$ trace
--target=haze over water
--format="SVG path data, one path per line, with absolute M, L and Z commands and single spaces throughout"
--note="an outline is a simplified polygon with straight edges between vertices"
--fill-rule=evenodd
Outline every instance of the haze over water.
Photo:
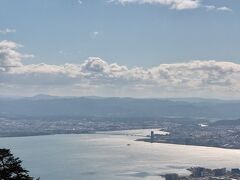
M 30 170 L 30 174 L 36 177 L 40 177 L 45 180 L 53 180 L 66 179 L 71 180 L 86 179 L 90 180 L 103 179 L 130 179 L 147 179 L 145 180 L 161 179 L 158 175 L 170 172 L 176 172 L 182 174 L 187 173 L 186 168 L 194 166 L 203 166 L 213 168 L 217 168 L 226 167 L 230 168 L 235 167 L 240 167 L 239 161 L 240 155 L 240 150 L 234 150 L 215 148 L 190 146 L 167 144 L 150 144 L 150 143 L 134 141 L 141 132 L 147 133 L 149 130 L 143 130 L 141 131 L 129 131 L 117 132 L 118 135 L 108 134 L 92 134 L 70 135 L 57 135 L 29 137 L 5 138 L 0 138 L 0 143 L 1 147 L 10 148 L 14 154 L 24 161 L 24 167 Z

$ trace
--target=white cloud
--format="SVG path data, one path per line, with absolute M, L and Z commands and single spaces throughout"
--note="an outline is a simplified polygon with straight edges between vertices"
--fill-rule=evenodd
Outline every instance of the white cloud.
M 79 3 L 77 4 L 81 4 L 79 5 L 83 4 L 83 1 L 81 0 L 76 1 Z
M 225 6 L 219 7 L 217 7 L 213 5 L 206 5 L 205 8 L 210 11 L 212 10 L 221 11 L 225 11 L 232 12 L 233 10 L 232 9 Z
M 218 97 L 227 97 L 229 98 L 240 97 L 240 64 L 229 62 L 220 62 L 212 60 L 200 61 L 191 61 L 182 63 L 168 64 L 163 64 L 150 68 L 136 67 L 132 68 L 114 63 L 110 64 L 103 60 L 97 57 L 93 57 L 89 58 L 84 62 L 80 64 L 71 64 L 55 65 L 40 63 L 42 64 L 24 64 L 23 58 L 30 55 L 21 54 L 16 50 L 21 46 L 16 43 L 9 41 L 2 41 L 0 44 L 0 94 L 7 92 L 14 94 L 18 92 L 31 94 L 44 93 L 49 93 L 61 95 L 97 95 L 120 96 L 128 96 L 141 97 L 145 96 L 158 97 L 174 96 L 175 97 L 183 96 Z
M 212 5 L 207 5 L 204 7 L 208 10 L 215 10 L 216 8 L 216 6 Z
M 131 4 L 135 3 L 140 4 L 158 4 L 169 7 L 170 9 L 183 10 L 195 9 L 200 8 L 202 7 L 207 9 L 207 10 L 226 11 L 234 11 L 230 8 L 225 6 L 219 7 L 214 6 L 216 5 L 204 5 L 202 2 L 202 0 L 110 0 L 107 2 L 114 3 L 119 3 L 123 5 Z
M 220 11 L 227 11 L 232 12 L 233 10 L 232 9 L 225 6 L 221 7 L 218 7 L 217 10 Z
M 15 33 L 17 31 L 14 29 L 7 28 L 5 29 L 0 29 L 0 34 L 6 34 L 11 33 Z
M 0 67 L 1 69 L 5 68 L 5 70 L 12 66 L 23 66 L 22 63 L 22 59 L 25 58 L 32 57 L 32 55 L 22 54 L 17 51 L 18 48 L 23 46 L 21 45 L 11 41 L 7 41 L 5 40 L 0 42 Z
M 91 38 L 94 39 L 98 36 L 99 36 L 100 33 L 97 31 L 93 31 L 95 32 L 91 32 L 90 35 Z
M 189 9 L 195 9 L 200 7 L 201 3 L 201 1 L 199 0 L 112 0 L 108 1 L 111 2 L 122 3 L 120 4 L 124 5 L 131 3 L 146 4 L 158 4 L 167 6 L 171 8 L 172 9 L 182 10 Z

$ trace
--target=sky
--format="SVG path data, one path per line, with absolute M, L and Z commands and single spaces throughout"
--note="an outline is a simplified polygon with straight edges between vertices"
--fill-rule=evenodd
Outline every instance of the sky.
M 145 97 L 196 97 L 236 99 L 240 99 L 240 34 L 240 2 L 236 0 L 50 0 L 0 0 L 0 96 L 30 96 L 38 94 L 47 94 L 63 96 L 112 96 Z

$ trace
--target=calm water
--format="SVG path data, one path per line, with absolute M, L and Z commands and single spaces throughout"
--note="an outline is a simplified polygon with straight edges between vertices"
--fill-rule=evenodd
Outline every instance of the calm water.
M 0 138 L 0 147 L 10 148 L 14 154 L 20 157 L 24 162 L 24 166 L 30 171 L 32 176 L 39 177 L 43 180 L 77 180 L 81 179 L 86 180 L 120 180 L 142 179 L 146 180 L 161 179 L 158 175 L 170 172 L 186 173 L 185 168 L 198 165 L 215 168 L 216 167 L 240 167 L 240 150 L 230 150 L 215 148 L 200 147 L 164 144 L 153 144 L 142 142 L 137 142 L 133 140 L 139 135 L 149 133 L 149 131 L 138 130 L 140 131 L 127 131 L 105 134 L 77 135 L 59 135 L 30 137 L 8 138 Z M 132 144 L 129 146 L 126 144 Z

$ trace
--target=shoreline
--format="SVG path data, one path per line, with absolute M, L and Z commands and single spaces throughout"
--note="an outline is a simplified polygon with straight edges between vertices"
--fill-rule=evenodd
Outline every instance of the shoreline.
M 163 141 L 159 142 L 152 142 L 152 144 L 169 144 L 176 145 L 191 146 L 201 147 L 216 148 L 230 150 L 240 150 L 240 148 L 229 147 L 213 146 L 207 146 L 195 144 L 191 144 L 175 143 L 166 141 Z M 151 143 L 149 139 L 137 139 L 134 141 L 139 141 L 149 143 Z
M 117 130 L 101 131 L 91 132 L 73 133 L 60 133 L 38 134 L 32 135 L 34 134 L 24 135 L 20 135 L 4 136 L 0 136 L 0 139 L 11 138 L 19 138 L 30 137 L 47 136 L 64 135 L 85 135 L 89 134 L 90 135 L 99 134 L 97 133 L 102 134 L 116 136 L 129 136 L 129 135 L 123 134 L 111 134 L 107 132 L 122 131 L 127 131 L 126 129 L 124 130 Z M 207 146 L 195 144 L 188 144 L 176 143 L 164 141 L 159 142 L 155 141 L 157 142 L 153 142 L 153 144 L 169 144 L 173 145 L 190 146 L 202 147 L 209 148 L 215 148 L 227 150 L 234 150 L 239 151 L 240 149 L 240 148 L 233 148 L 217 146 Z M 141 138 L 133 140 L 133 141 L 137 141 L 142 142 L 151 143 L 149 138 L 148 140 L 147 137 L 145 138 Z M 147 129 L 131 129 L 128 131 L 141 130 L 149 130 Z M 133 135 L 131 135 L 131 136 L 135 136 Z M 105 132 L 107 133 L 104 133 Z
M 157 130 L 161 128 L 145 128 L 147 129 L 141 128 L 143 129 L 136 128 L 132 128 L 130 129 L 122 129 L 102 130 L 86 131 L 88 130 L 80 131 L 71 131 L 60 133 L 55 133 L 51 132 L 47 133 L 42 132 L 36 133 L 12 133 L 12 135 L 8 135 L 4 136 L 5 135 L 0 135 L 0 138 L 7 138 L 16 137 L 14 138 L 21 137 L 28 137 L 43 136 L 60 135 L 72 135 L 89 134 L 99 134 L 114 135 L 127 135 L 125 134 L 120 134 L 122 133 L 116 134 L 112 133 L 110 134 L 110 132 L 116 132 L 127 131 L 144 130 L 150 130 L 148 131 L 155 129 L 153 130 Z

